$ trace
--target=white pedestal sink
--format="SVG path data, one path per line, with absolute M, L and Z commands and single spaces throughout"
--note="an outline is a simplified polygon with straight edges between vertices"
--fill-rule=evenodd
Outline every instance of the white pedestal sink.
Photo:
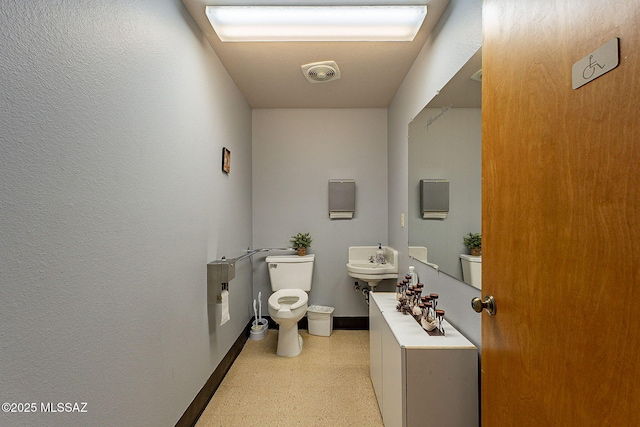
M 385 252 L 386 263 L 378 264 L 370 259 L 375 259 L 375 257 L 378 246 L 351 246 L 349 250 L 347 268 L 348 275 L 353 278 L 367 282 L 370 288 L 374 289 L 381 280 L 388 279 L 396 279 L 398 274 L 398 251 L 390 247 L 386 246 L 381 247 Z

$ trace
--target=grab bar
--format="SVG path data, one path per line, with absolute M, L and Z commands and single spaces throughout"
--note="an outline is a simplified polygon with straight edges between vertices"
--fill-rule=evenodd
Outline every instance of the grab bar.
M 278 251 L 296 251 L 292 248 L 273 248 L 251 249 L 248 248 L 246 253 L 236 258 L 227 259 L 224 255 L 220 260 L 213 261 L 207 264 L 207 300 L 208 304 L 215 304 L 221 302 L 221 294 L 222 290 L 228 290 L 228 284 L 235 276 L 235 263 L 250 257 L 259 252 Z
M 234 259 L 230 259 L 229 261 L 237 262 L 243 260 L 252 256 L 259 252 L 278 251 L 295 251 L 295 249 L 293 248 L 268 248 L 254 249 L 250 249 L 248 248 L 246 253 Z M 223 255 L 222 260 L 226 259 Z

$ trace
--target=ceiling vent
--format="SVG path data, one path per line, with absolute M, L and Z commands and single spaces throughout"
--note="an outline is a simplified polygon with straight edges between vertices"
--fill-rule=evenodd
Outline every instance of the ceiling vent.
M 332 81 L 340 78 L 340 71 L 337 64 L 333 61 L 325 61 L 321 62 L 312 63 L 301 66 L 302 72 L 307 80 L 312 83 L 319 83 Z

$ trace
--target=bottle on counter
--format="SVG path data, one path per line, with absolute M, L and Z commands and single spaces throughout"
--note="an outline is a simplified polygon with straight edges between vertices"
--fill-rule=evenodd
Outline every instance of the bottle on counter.
M 410 282 L 410 285 L 414 286 L 414 287 L 418 285 L 419 281 L 418 276 L 415 270 L 415 266 L 409 266 L 409 271 L 407 275 L 408 278 Z

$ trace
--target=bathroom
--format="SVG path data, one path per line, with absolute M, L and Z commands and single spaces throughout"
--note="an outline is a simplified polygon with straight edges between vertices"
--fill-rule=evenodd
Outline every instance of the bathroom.
M 92 3 L 71 0 L 53 5 L 40 2 L 9 0 L 0 14 L 2 114 L 0 118 L 0 240 L 1 321 L 0 390 L 3 402 L 87 402 L 87 414 L 0 414 L 1 425 L 174 425 L 248 325 L 254 292 L 269 290 L 266 267 L 258 261 L 239 263 L 230 290 L 230 322 L 219 327 L 216 310 L 206 304 L 206 264 L 212 260 L 240 255 L 246 248 L 286 246 L 292 233 L 311 232 L 316 263 L 311 302 L 335 307 L 335 317 L 366 318 L 368 307 L 344 269 L 348 246 L 384 243 L 401 251 L 400 272 L 408 269 L 408 229 L 400 224 L 407 211 L 408 123 L 475 52 L 482 43 L 481 0 L 449 0 L 445 22 L 436 28 L 439 36 L 424 47 L 388 108 L 322 109 L 251 109 L 180 0 Z M 480 317 L 467 306 L 470 299 L 481 292 L 419 264 L 420 279 L 437 285 L 443 298 L 461 302 L 448 310 L 450 321 L 480 347 Z M 327 216 L 326 191 L 328 179 L 351 178 L 357 182 L 356 218 L 331 222 Z M 222 147 L 231 151 L 230 173 L 220 171 Z
M 3 167 L 14 212 L 5 240 L 16 241 L 11 253 L 22 255 L 4 279 L 16 284 L 7 296 L 21 303 L 6 324 L 26 327 L 10 353 L 3 353 L 3 365 L 19 369 L 35 369 L 37 374 L 4 382 L 21 399 L 54 399 L 59 383 L 71 383 L 64 396 L 95 403 L 91 417 L 115 417 L 130 425 L 165 425 L 177 421 L 250 320 L 253 292 L 270 290 L 264 264 L 239 263 L 231 287 L 231 323 L 216 326 L 215 311 L 206 308 L 206 262 L 240 255 L 247 247 L 285 247 L 293 233 L 309 231 L 314 238 L 311 250 L 317 254 L 311 302 L 335 307 L 334 317 L 366 317 L 368 307 L 361 294 L 355 293 L 345 268 L 348 246 L 384 243 L 400 248 L 405 238 L 393 190 L 407 177 L 388 174 L 406 162 L 406 147 L 392 144 L 406 133 L 407 117 L 398 133 L 385 108 L 333 109 L 251 110 L 193 23 L 183 17 L 180 4 L 166 2 L 149 11 L 122 4 L 102 12 L 111 17 L 96 24 L 106 38 L 116 25 L 121 45 L 115 50 L 89 26 L 77 25 L 79 19 L 61 9 L 47 14 L 15 4 L 13 13 L 25 15 L 37 32 L 19 35 L 34 49 L 42 49 L 39 38 L 46 36 L 57 56 L 43 53 L 15 60 L 22 84 L 2 91 L 21 95 L 12 109 L 19 115 L 2 128 L 20 128 L 7 137 L 16 144 Z M 355 178 L 357 186 L 357 211 L 354 220 L 328 220 L 326 197 L 328 179 Z M 459 41 L 447 40 L 461 51 L 432 83 L 433 91 L 480 43 L 480 1 L 452 8 L 451 25 L 475 15 L 476 34 Z M 74 37 L 86 44 L 83 49 L 67 50 L 63 29 L 74 27 Z M 220 172 L 220 151 L 224 145 L 231 150 L 231 173 Z M 118 395 L 132 403 L 109 408 L 104 404 Z M 47 126 L 34 126 L 35 114 L 45 114 Z M 69 348 L 77 349 L 66 357 L 50 357 Z M 93 387 L 104 375 L 110 380 L 101 387 Z M 92 18 L 103 6 L 82 13 Z M 184 106 L 184 111 L 169 108 L 172 102 Z M 99 52 L 100 69 L 91 62 Z M 121 29 L 123 16 L 132 21 Z M 43 142 L 18 145 L 22 140 Z M 78 14 L 87 7 L 75 5 Z M 154 408 L 153 414 L 138 408 Z

